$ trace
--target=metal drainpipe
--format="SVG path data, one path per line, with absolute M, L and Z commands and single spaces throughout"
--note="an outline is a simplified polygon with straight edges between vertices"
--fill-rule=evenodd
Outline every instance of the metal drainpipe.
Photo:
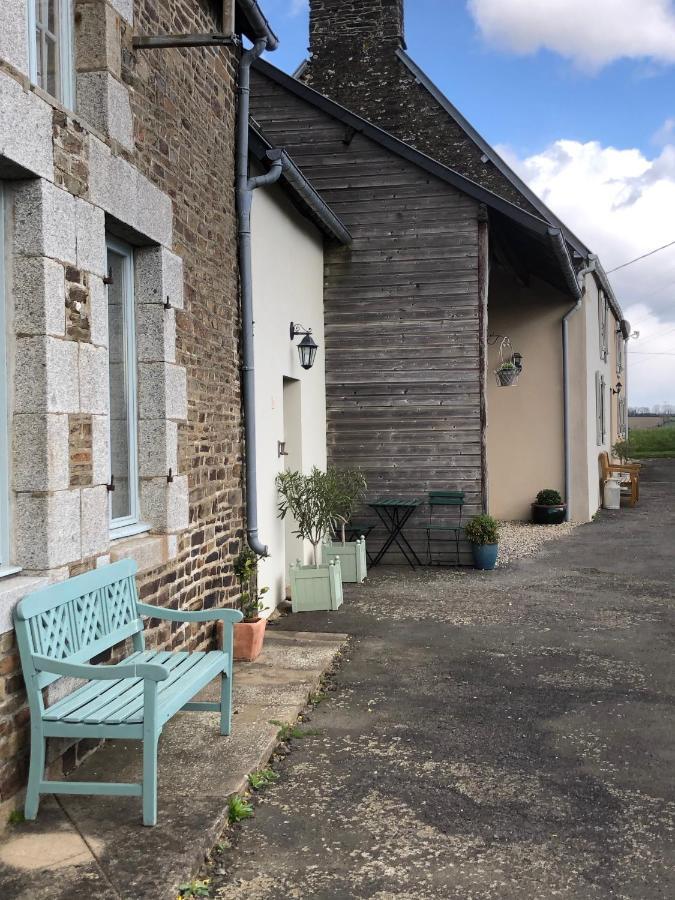
M 249 547 L 260 556 L 269 556 L 268 547 L 260 540 L 257 513 L 257 471 L 256 454 L 254 337 L 251 238 L 251 215 L 253 191 L 259 187 L 273 183 L 280 178 L 284 166 L 281 160 L 275 161 L 267 174 L 254 178 L 248 178 L 250 91 L 250 71 L 253 63 L 265 49 L 274 49 L 267 37 L 256 41 L 253 47 L 242 54 L 239 68 L 238 113 L 236 145 L 236 191 L 237 199 L 242 329 L 242 385 L 245 431 L 245 448 L 247 539 Z
M 569 319 L 581 308 L 583 301 L 585 277 L 595 270 L 595 259 L 591 256 L 589 265 L 577 273 L 580 295 L 576 303 L 564 316 L 562 320 L 563 366 L 563 394 L 564 416 L 565 489 L 566 511 L 565 520 L 570 522 L 571 514 L 571 486 L 572 456 L 570 426 L 570 395 L 569 372 Z

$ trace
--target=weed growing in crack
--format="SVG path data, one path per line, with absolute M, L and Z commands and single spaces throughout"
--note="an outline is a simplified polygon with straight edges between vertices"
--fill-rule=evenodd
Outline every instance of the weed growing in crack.
M 320 730 L 312 729 L 303 730 L 299 727 L 291 723 L 285 723 L 275 720 L 270 720 L 270 724 L 278 726 L 280 730 L 277 735 L 278 740 L 284 742 L 293 739 L 302 739 L 309 736 L 315 736 L 321 734 Z
M 269 768 L 258 770 L 249 774 L 248 779 L 249 785 L 253 790 L 258 791 L 276 782 L 280 776 L 273 770 Z
M 235 824 L 243 820 L 253 817 L 254 813 L 253 807 L 249 802 L 239 795 L 233 795 L 228 802 L 228 819 L 231 824 Z
M 210 897 L 210 879 L 194 880 L 186 883 L 179 886 L 179 894 L 176 900 L 188 900 L 188 898 L 205 897 Z

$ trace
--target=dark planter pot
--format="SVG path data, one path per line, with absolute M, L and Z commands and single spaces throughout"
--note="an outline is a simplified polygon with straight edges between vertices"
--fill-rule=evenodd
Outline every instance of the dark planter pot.
M 507 369 L 500 369 L 496 372 L 498 384 L 501 386 L 513 386 L 517 383 L 520 372 L 515 368 L 509 368 Z
M 561 524 L 565 521 L 566 511 L 566 504 L 552 505 L 543 505 L 534 503 L 532 506 L 532 519 L 535 524 L 548 525 L 556 525 Z
M 472 549 L 475 568 L 482 570 L 492 570 L 495 568 L 498 556 L 498 544 L 481 545 L 472 543 Z

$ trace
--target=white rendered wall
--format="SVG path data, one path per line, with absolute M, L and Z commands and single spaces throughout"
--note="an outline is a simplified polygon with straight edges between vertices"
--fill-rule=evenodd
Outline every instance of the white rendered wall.
M 604 451 L 611 452 L 613 426 L 611 414 L 612 402 L 611 390 L 614 385 L 611 347 L 617 322 L 610 308 L 608 315 L 608 328 L 610 351 L 606 361 L 602 357 L 600 351 L 598 304 L 599 289 L 593 274 L 586 276 L 583 308 L 586 321 L 587 385 L 587 454 L 588 476 L 588 518 L 592 517 L 601 506 L 602 500 L 600 488 L 601 476 L 598 456 Z M 606 425 L 604 442 L 599 446 L 596 437 L 596 372 L 600 372 L 605 378 Z
M 297 211 L 279 187 L 259 189 L 255 192 L 252 219 L 253 288 L 255 329 L 257 458 L 258 476 L 258 515 L 261 541 L 269 546 L 270 558 L 260 565 L 260 585 L 269 586 L 268 605 L 272 607 L 285 597 L 287 580 L 284 528 L 277 515 L 276 474 L 285 468 L 285 459 L 278 456 L 278 442 L 284 440 L 284 378 L 297 379 L 299 383 L 301 427 L 299 447 L 288 447 L 295 459 L 300 459 L 303 471 L 308 473 L 314 465 L 325 470 L 326 461 L 325 347 L 323 325 L 323 240 L 318 230 Z M 291 320 L 313 330 L 319 348 L 315 365 L 308 373 L 300 367 L 296 341 L 291 343 L 289 329 Z M 310 562 L 310 549 L 298 543 L 289 552 L 290 558 L 300 557 Z

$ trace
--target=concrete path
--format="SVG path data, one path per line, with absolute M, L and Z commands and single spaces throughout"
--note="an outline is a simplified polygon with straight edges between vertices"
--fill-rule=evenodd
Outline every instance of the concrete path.
M 190 878 L 217 841 L 227 820 L 227 797 L 247 789 L 247 774 L 265 765 L 277 743 L 278 726 L 271 721 L 294 722 L 346 640 L 346 635 L 279 633 L 270 626 L 262 656 L 254 663 L 235 665 L 234 724 L 231 738 L 220 737 L 218 713 L 184 713 L 171 720 L 160 741 L 158 823 L 154 829 L 142 827 L 139 798 L 75 797 L 43 798 L 37 822 L 11 827 L 0 838 L 0 896 L 17 900 L 163 900 L 176 897 L 178 885 Z M 72 776 L 76 780 L 141 781 L 140 743 L 112 741 L 95 752 Z M 218 681 L 208 686 L 200 699 L 218 699 Z
M 596 522 L 547 547 L 537 558 L 491 574 L 377 569 L 367 586 L 349 589 L 345 606 L 338 614 L 309 614 L 286 618 L 284 628 L 346 631 L 355 637 L 349 656 L 337 677 L 337 691 L 311 715 L 319 735 L 298 742 L 280 766 L 282 779 L 262 796 L 255 818 L 236 829 L 232 848 L 219 855 L 213 869 L 213 896 L 235 900 L 376 898 L 533 900 L 611 898 L 646 900 L 675 897 L 675 836 L 673 674 L 675 583 L 675 461 L 650 462 L 644 477 L 640 508 L 602 514 Z

